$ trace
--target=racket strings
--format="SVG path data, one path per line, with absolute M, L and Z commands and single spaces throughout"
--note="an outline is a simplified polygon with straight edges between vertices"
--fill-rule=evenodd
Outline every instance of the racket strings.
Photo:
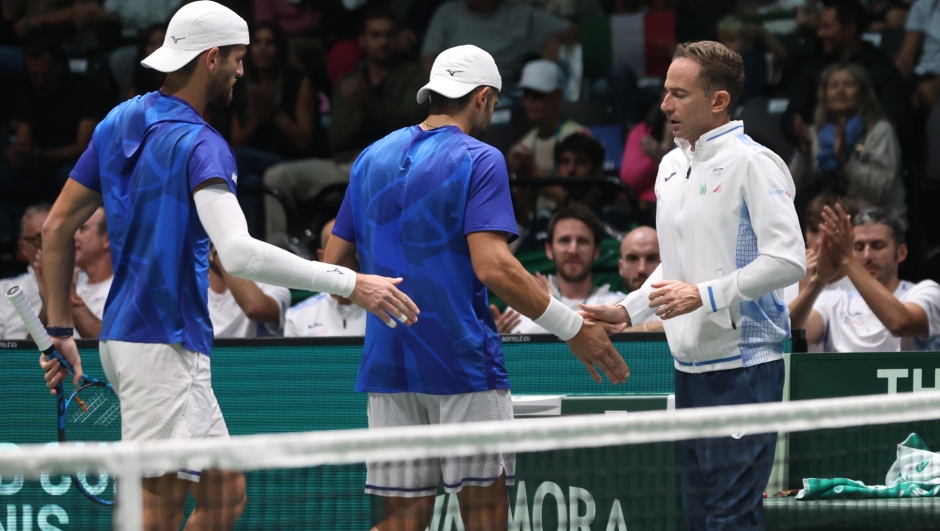
M 73 401 L 77 404 L 70 413 L 68 420 L 67 436 L 69 440 L 76 440 L 116 441 L 120 439 L 120 405 L 116 395 L 111 389 L 96 386 L 92 386 L 79 391 L 81 398 L 77 395 Z

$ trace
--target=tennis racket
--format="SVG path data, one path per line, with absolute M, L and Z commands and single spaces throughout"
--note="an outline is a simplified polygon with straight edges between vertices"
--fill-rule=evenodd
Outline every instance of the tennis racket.
M 74 441 L 89 442 L 105 445 L 121 440 L 120 408 L 118 397 L 109 383 L 83 375 L 81 384 L 66 397 L 61 381 L 56 385 L 58 442 Z M 13 286 L 7 291 L 6 295 L 25 324 L 28 331 L 48 359 L 56 358 L 69 372 L 74 372 L 72 366 L 54 349 L 52 341 L 19 286 Z M 116 487 L 113 481 L 114 476 L 103 470 L 95 471 L 79 470 L 72 476 L 73 482 L 84 496 L 95 502 L 107 506 L 113 505 Z

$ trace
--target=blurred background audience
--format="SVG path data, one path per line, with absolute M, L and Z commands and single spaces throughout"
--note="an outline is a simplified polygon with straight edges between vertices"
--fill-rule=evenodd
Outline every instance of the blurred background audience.
M 677 42 L 716 39 L 742 55 L 747 81 L 734 113 L 754 141 L 767 146 L 788 163 L 798 188 L 795 200 L 807 237 L 807 257 L 813 262 L 822 206 L 838 204 L 849 210 L 884 208 L 900 215 L 908 257 L 898 264 L 902 279 L 940 278 L 940 211 L 931 207 L 940 197 L 940 4 L 935 0 L 743 0 L 737 3 L 712 0 L 221 0 L 249 21 L 252 39 L 231 107 L 206 109 L 206 119 L 231 142 L 239 167 L 239 198 L 252 234 L 309 258 L 316 258 L 325 237 L 321 233 L 341 203 L 352 163 L 363 148 L 392 131 L 422 122 L 428 111 L 414 98 L 438 52 L 454 45 L 475 44 L 493 54 L 504 81 L 493 123 L 483 139 L 504 153 L 513 181 L 514 207 L 522 237 L 513 249 L 531 271 L 556 272 L 546 253 L 558 258 L 548 234 L 549 220 L 559 209 L 584 208 L 599 222 L 585 268 L 595 288 L 622 277 L 627 292 L 647 278 L 657 263 L 655 182 L 660 159 L 676 146 L 659 107 L 665 73 Z M 37 310 L 42 220 L 101 118 L 117 103 L 161 88 L 164 76 L 138 63 L 166 40 L 166 21 L 186 0 L 3 0 L 0 30 L 0 142 L 0 278 L 34 287 Z M 331 316 L 331 334 L 359 333 L 341 300 L 310 298 L 294 311 L 299 323 L 291 335 L 319 335 L 320 314 Z M 248 329 L 277 334 L 287 314 L 283 293 L 262 309 Z M 99 257 L 107 242 L 106 224 L 82 234 L 82 253 Z M 0 338 L 18 337 L 22 332 L 0 303 Z M 85 265 L 82 286 L 103 284 L 97 265 Z M 829 285 L 852 289 L 843 275 Z M 559 271 L 560 291 L 570 291 Z M 294 293 L 297 303 L 312 294 Z

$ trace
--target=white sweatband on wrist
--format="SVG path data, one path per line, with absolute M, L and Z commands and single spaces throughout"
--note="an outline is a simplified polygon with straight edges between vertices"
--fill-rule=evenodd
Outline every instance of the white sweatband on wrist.
M 548 306 L 543 314 L 538 318 L 532 321 L 536 324 L 565 341 L 567 341 L 574 337 L 581 329 L 583 322 L 582 316 L 565 306 L 558 300 L 552 297 Z
M 350 297 L 356 285 L 356 272 L 344 267 L 306 260 L 284 250 L 253 238 L 248 233 L 246 220 L 235 195 L 223 184 L 208 186 L 196 192 L 193 196 L 199 218 L 210 239 L 215 246 L 223 266 L 229 274 L 246 279 L 284 287 L 322 292 Z

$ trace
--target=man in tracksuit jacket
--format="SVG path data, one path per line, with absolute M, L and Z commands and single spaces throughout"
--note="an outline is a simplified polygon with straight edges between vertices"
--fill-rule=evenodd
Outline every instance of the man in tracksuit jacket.
M 804 243 L 793 202 L 795 187 L 785 163 L 779 157 L 744 134 L 743 123 L 729 118 L 744 81 L 742 57 L 716 42 L 698 42 L 678 46 L 668 72 L 663 108 L 679 146 L 662 159 L 656 182 L 657 226 L 662 262 L 643 286 L 615 306 L 582 306 L 585 316 L 614 323 L 637 323 L 655 311 L 662 319 L 676 369 L 676 408 L 773 402 L 782 400 L 784 378 L 783 343 L 790 333 L 789 315 L 781 290 L 802 278 L 805 271 Z M 731 434 L 727 437 L 686 441 L 679 444 L 679 464 L 686 522 L 690 530 L 740 530 L 763 529 L 762 493 L 771 474 L 776 434 Z

